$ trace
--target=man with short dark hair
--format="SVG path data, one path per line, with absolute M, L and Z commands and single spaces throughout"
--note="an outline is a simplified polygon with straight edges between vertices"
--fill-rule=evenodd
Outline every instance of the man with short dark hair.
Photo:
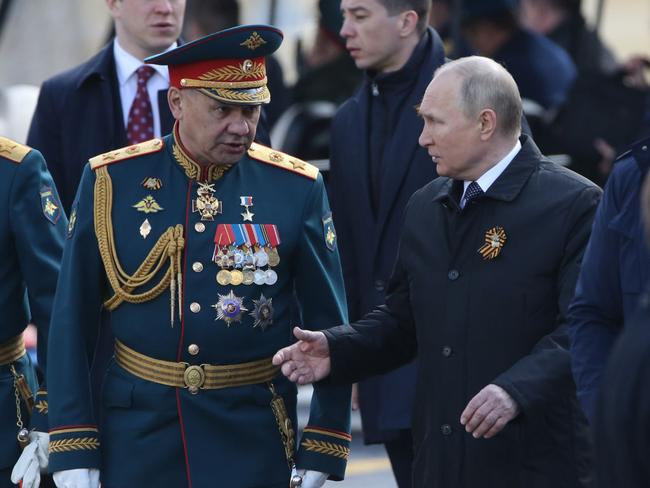
M 401 366 L 418 355 L 417 393 L 413 420 L 414 450 L 413 485 L 424 488 L 474 487 L 497 488 L 586 487 L 588 472 L 585 420 L 580 414 L 571 377 L 564 317 L 573 289 L 601 190 L 592 183 L 544 158 L 530 138 L 520 134 L 521 101 L 516 83 L 504 68 L 488 58 L 470 57 L 448 63 L 438 70 L 426 91 L 418 110 L 425 123 L 418 142 L 425 147 L 441 176 L 414 194 L 407 205 L 397 258 L 384 303 L 354 323 L 319 332 L 294 330 L 300 342 L 278 352 L 273 360 L 291 380 L 301 384 L 329 377 L 328 385 L 354 381 Z
M 445 62 L 443 45 L 436 32 L 427 26 L 430 0 L 343 0 L 340 5 L 344 20 L 340 33 L 358 69 L 364 70 L 364 81 L 354 95 L 342 105 L 332 124 L 329 193 L 336 222 L 351 320 L 357 320 L 384 300 L 385 287 L 396 255 L 404 208 L 411 194 L 437 175 L 425 150 L 417 145 L 417 136 L 422 128 L 422 121 L 412 108 L 419 103 L 435 69 Z M 366 380 L 359 385 L 359 398 L 365 442 L 385 444 L 399 488 L 409 488 L 413 457 L 410 429 L 415 383 L 415 365 L 411 364 L 391 373 Z

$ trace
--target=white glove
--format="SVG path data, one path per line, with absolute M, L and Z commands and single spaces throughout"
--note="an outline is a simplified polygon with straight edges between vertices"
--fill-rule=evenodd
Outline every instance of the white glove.
M 329 474 L 317 471 L 311 470 L 299 469 L 293 468 L 291 477 L 297 475 L 302 477 L 302 483 L 299 488 L 321 488 L 329 476 Z
M 80 469 L 75 469 L 59 471 L 53 474 L 53 480 L 58 488 L 99 488 L 99 483 L 100 471 L 97 469 L 92 469 L 82 468 Z
M 22 484 L 23 488 L 37 488 L 40 484 L 40 473 L 46 471 L 48 464 L 48 454 L 49 434 L 36 431 L 29 432 L 29 443 L 22 452 L 11 473 L 11 479 L 12 483 L 17 484 L 22 480 Z

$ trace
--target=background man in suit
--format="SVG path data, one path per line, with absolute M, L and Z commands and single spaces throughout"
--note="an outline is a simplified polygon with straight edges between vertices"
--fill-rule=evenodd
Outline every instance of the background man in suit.
M 305 383 L 331 375 L 331 381 L 353 381 L 398 367 L 419 355 L 413 431 L 415 451 L 413 484 L 429 488 L 482 486 L 504 488 L 583 487 L 587 470 L 585 423 L 580 413 L 571 376 L 564 319 L 601 191 L 582 177 L 545 159 L 528 136 L 520 136 L 521 98 L 513 78 L 499 64 L 486 58 L 470 57 L 441 66 L 426 91 L 419 110 L 425 125 L 419 140 L 436 164 L 440 177 L 414 194 L 407 207 L 397 260 L 384 304 L 355 323 L 319 332 L 294 331 L 301 342 L 277 352 L 274 361 L 291 380 Z
M 365 71 L 364 81 L 356 93 L 339 110 L 332 124 L 330 185 L 329 192 L 337 229 L 351 320 L 357 320 L 384 300 L 385 289 L 396 255 L 404 208 L 411 194 L 437 175 L 425 150 L 416 143 L 423 123 L 413 108 L 420 101 L 433 73 L 445 60 L 442 42 L 434 30 L 427 27 L 430 0 L 343 0 L 341 4 L 344 20 L 340 33 L 357 67 Z M 401 488 L 409 487 L 412 460 L 411 415 L 415 385 L 415 365 L 410 364 L 388 374 L 368 379 L 358 386 L 365 442 L 385 444 L 398 484 Z
M 89 60 L 44 82 L 28 136 L 28 145 L 40 150 L 48 162 L 48 166 L 59 189 L 65 210 L 70 210 L 84 166 L 91 156 L 144 140 L 142 133 L 149 139 L 169 133 L 174 123 L 166 101 L 166 91 L 169 85 L 168 67 L 160 66 L 142 68 L 144 58 L 175 47 L 182 28 L 185 0 L 105 0 L 115 24 L 115 39 Z M 144 114 L 147 122 L 135 127 L 138 118 Z M 139 109 L 143 112 L 130 119 L 131 111 Z M 131 124 L 132 137 L 128 136 L 130 120 Z M 143 103 L 148 106 L 148 110 L 141 107 Z

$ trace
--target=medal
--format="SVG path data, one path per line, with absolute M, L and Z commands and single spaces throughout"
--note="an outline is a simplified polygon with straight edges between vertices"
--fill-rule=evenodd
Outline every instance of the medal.
M 280 257 L 278 252 L 276 248 L 273 248 L 269 250 L 268 255 L 268 264 L 273 267 L 277 266 L 280 262 Z
M 217 304 L 210 305 L 217 311 L 217 320 L 223 320 L 229 328 L 233 322 L 241 322 L 243 312 L 249 311 L 243 305 L 243 299 L 234 295 L 232 290 L 226 295 L 219 294 L 219 299 Z
M 278 278 L 277 273 L 270 269 L 265 272 L 265 284 L 268 285 L 273 285 L 277 282 Z
M 255 281 L 255 275 L 254 271 L 250 270 L 244 270 L 242 274 L 243 274 L 243 279 L 242 283 L 245 285 L 252 285 Z
M 202 221 L 213 221 L 215 216 L 222 213 L 222 202 L 214 197 L 215 190 L 213 184 L 198 182 L 197 198 L 192 201 L 192 212 L 194 213 L 199 212 Z
M 258 269 L 254 272 L 254 283 L 257 285 L 264 285 L 266 282 L 266 272 L 262 270 Z
M 255 306 L 253 311 L 249 314 L 254 318 L 254 328 L 259 327 L 264 331 L 265 331 L 267 327 L 273 323 L 273 315 L 274 311 L 272 305 L 272 299 L 267 299 L 262 293 L 258 300 L 252 300 Z
M 231 285 L 236 286 L 241 285 L 243 281 L 243 274 L 240 270 L 235 270 L 230 272 L 231 281 Z
M 222 286 L 226 286 L 230 284 L 231 282 L 231 275 L 230 271 L 221 269 L 222 270 L 217 273 L 216 279 L 218 283 Z
M 245 211 L 241 213 L 244 222 L 248 221 L 252 223 L 254 214 L 250 212 L 249 207 L 253 206 L 252 200 L 252 196 L 240 196 L 240 206 L 243 206 L 245 209 Z
M 503 228 L 499 226 L 492 228 L 485 233 L 485 244 L 477 251 L 482 255 L 484 260 L 491 260 L 497 257 L 500 253 L 505 243 L 507 237 Z
M 258 267 L 263 267 L 267 265 L 269 260 L 268 258 L 268 254 L 263 250 L 258 250 L 254 255 L 254 264 Z
M 244 262 L 244 253 L 241 249 L 236 249 L 233 253 L 233 259 L 235 267 L 240 268 L 243 266 Z

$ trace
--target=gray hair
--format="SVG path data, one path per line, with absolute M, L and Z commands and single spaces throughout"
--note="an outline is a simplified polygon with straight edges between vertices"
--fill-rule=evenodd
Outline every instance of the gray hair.
M 521 131 L 522 105 L 520 94 L 516 83 L 508 71 L 498 63 L 488 58 L 477 56 L 470 56 L 448 62 L 436 70 L 434 78 L 445 72 L 452 72 L 461 78 L 461 85 L 459 89 L 459 98 L 460 108 L 466 117 L 476 117 L 483 109 L 491 109 L 497 114 L 497 129 L 502 135 L 518 137 Z

